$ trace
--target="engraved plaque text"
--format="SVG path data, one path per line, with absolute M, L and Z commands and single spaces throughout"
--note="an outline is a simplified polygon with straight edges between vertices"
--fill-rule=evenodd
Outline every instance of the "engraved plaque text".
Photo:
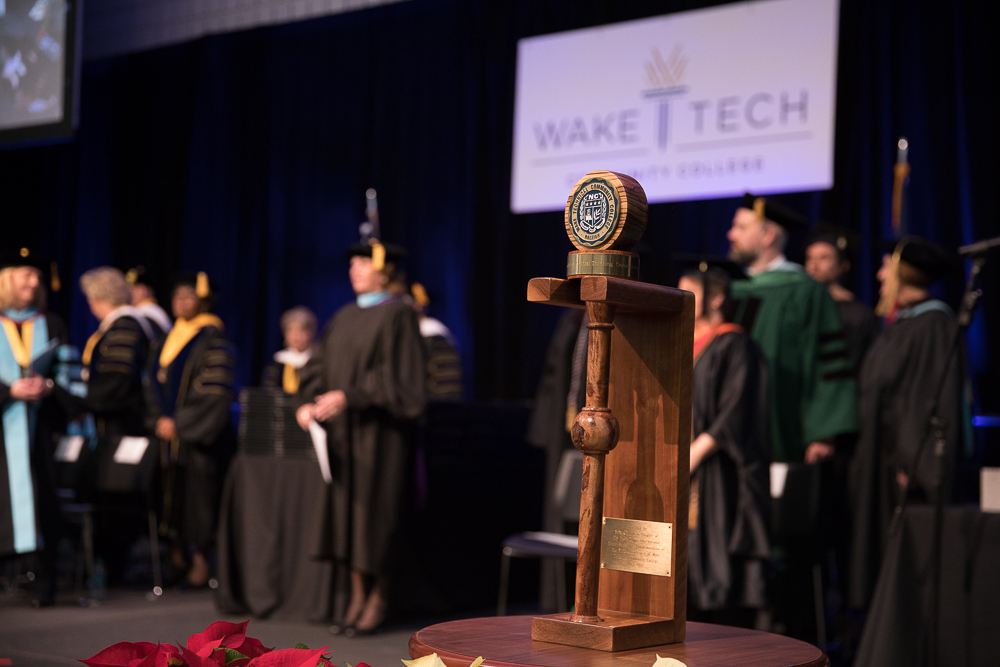
M 601 567 L 607 569 L 669 577 L 671 573 L 672 537 L 672 524 L 668 523 L 605 517 L 603 521 L 602 538 Z

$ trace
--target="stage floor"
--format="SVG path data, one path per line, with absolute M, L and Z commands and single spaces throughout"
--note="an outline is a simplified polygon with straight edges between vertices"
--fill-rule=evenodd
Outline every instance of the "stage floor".
M 224 616 L 216 612 L 210 591 L 168 592 L 155 602 L 146 601 L 144 592 L 109 590 L 108 598 L 100 606 L 89 608 L 79 607 L 69 595 L 60 599 L 60 604 L 50 608 L 33 609 L 23 595 L 0 590 L 0 664 L 16 667 L 57 667 L 61 665 L 81 665 L 76 659 L 90 657 L 102 649 L 118 641 L 185 642 L 190 635 L 199 632 L 215 620 L 242 621 L 247 617 Z M 401 664 L 399 660 L 408 657 L 407 644 L 413 632 L 427 624 L 427 620 L 391 626 L 383 633 L 371 637 L 351 639 L 329 635 L 326 625 L 272 620 L 251 620 L 248 635 L 259 639 L 267 646 L 290 648 L 301 642 L 317 649 L 328 644 L 333 652 L 332 659 L 337 667 L 362 662 L 384 667 Z

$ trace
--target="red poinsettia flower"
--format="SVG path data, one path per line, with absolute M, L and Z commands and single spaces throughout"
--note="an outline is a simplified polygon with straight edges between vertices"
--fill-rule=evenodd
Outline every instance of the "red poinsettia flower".
M 226 655 L 224 651 L 215 651 L 211 656 L 203 656 L 196 653 L 185 647 L 181 647 L 181 657 L 187 667 L 222 667 L 226 665 Z
M 79 660 L 90 667 L 168 667 L 169 657 L 179 655 L 178 649 L 171 645 L 155 644 L 147 642 L 120 642 L 103 650 L 91 658 L 84 660 Z
M 285 649 L 273 651 L 255 658 L 249 662 L 249 667 L 333 667 L 332 663 L 321 657 L 328 647 L 324 647 L 316 650 L 300 649 Z
M 260 641 L 246 636 L 246 630 L 249 620 L 238 624 L 222 621 L 215 622 L 208 626 L 203 632 L 191 635 L 187 642 L 187 649 L 201 657 L 211 657 L 219 649 L 231 649 L 248 659 L 252 659 L 270 652 L 274 649 L 264 647 Z M 249 661 L 239 660 L 227 663 L 239 667 Z

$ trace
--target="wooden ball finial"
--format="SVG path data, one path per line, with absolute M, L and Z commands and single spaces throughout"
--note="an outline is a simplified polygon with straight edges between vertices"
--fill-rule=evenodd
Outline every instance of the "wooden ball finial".
M 646 226 L 648 208 L 645 194 L 640 184 L 630 176 L 603 170 L 587 173 L 575 186 L 568 199 L 565 215 L 565 224 L 569 238 L 578 250 L 586 252 L 615 250 L 628 251 L 639 241 Z

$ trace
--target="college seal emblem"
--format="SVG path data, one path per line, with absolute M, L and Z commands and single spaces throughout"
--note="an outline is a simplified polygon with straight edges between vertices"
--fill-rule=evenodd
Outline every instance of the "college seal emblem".
M 593 178 L 580 186 L 575 192 L 570 208 L 570 228 L 578 244 L 588 248 L 595 248 L 602 245 L 611 238 L 619 221 L 620 201 L 616 189 L 603 178 Z

